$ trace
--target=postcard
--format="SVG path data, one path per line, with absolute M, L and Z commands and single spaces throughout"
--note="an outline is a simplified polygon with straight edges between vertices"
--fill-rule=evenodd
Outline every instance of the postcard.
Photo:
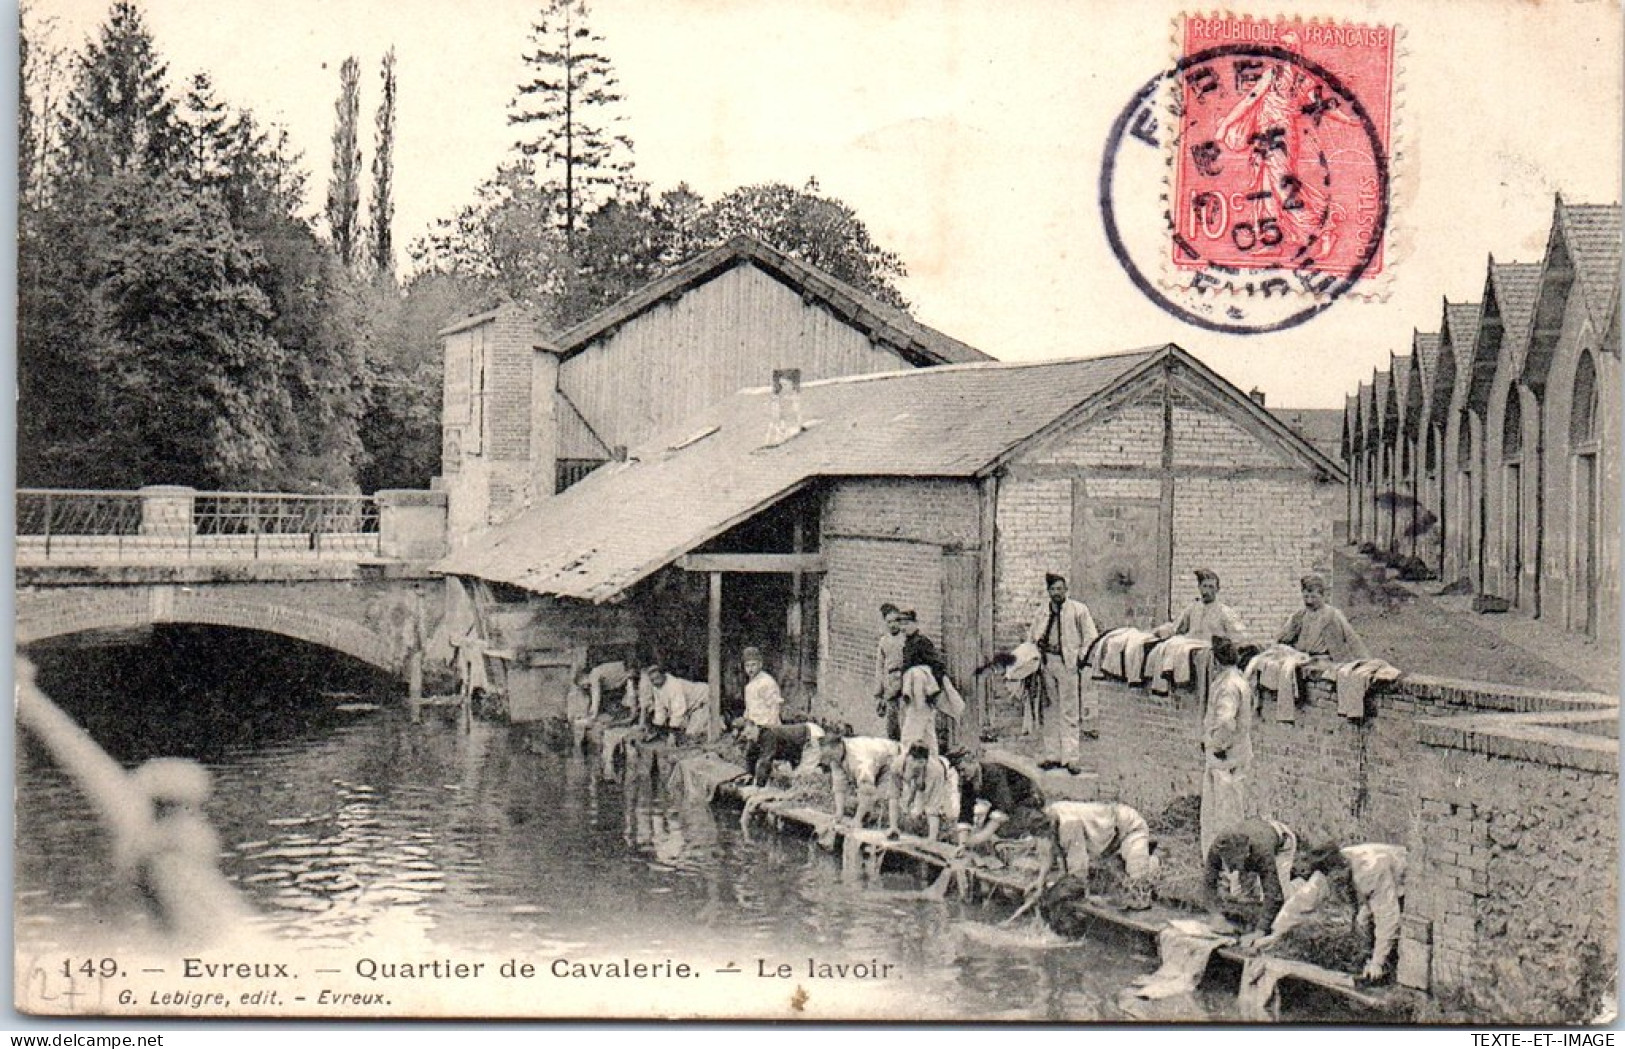
M 1621 33 L 1618 4 L 1590 0 L 1248 4 L 585 0 L 30 1 L 20 16 L 14 1009 L 39 1018 L 713 1020 L 1590 1025 L 1615 1017 L 1618 974 Z

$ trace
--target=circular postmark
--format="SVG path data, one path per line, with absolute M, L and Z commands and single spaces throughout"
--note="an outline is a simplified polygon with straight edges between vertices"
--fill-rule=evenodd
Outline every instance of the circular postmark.
M 1378 269 L 1388 216 L 1390 179 L 1386 132 L 1344 79 L 1290 47 L 1227 43 L 1190 54 L 1143 86 L 1116 119 L 1105 143 L 1098 199 L 1109 244 L 1133 283 L 1165 312 L 1195 326 L 1229 334 L 1254 334 L 1286 330 L 1318 316 Z

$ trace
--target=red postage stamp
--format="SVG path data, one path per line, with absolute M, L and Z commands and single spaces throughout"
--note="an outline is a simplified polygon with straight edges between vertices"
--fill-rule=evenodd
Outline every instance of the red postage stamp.
M 1179 124 L 1169 211 L 1172 261 L 1180 270 L 1216 273 L 1275 271 L 1294 276 L 1293 284 L 1360 280 L 1381 273 L 1388 189 L 1396 33 L 1394 27 L 1226 16 L 1186 16 L 1179 27 L 1181 54 L 1177 108 Z

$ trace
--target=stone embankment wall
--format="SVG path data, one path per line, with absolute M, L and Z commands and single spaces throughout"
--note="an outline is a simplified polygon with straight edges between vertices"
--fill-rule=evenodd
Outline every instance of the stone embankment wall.
M 1267 691 L 1251 726 L 1255 757 L 1248 790 L 1252 812 L 1293 826 L 1303 840 L 1382 841 L 1407 844 L 1412 854 L 1398 976 L 1409 985 L 1431 991 L 1446 1013 L 1486 1022 L 1552 1023 L 1582 1021 L 1616 964 L 1618 812 L 1617 702 L 1609 698 L 1407 676 L 1368 699 L 1367 718 L 1339 716 L 1331 680 L 1312 676 L 1289 722 L 1277 720 L 1277 698 Z M 1189 686 L 1162 697 L 1112 679 L 1087 682 L 1099 713 L 1099 739 L 1085 740 L 1085 763 L 1098 772 L 1098 796 L 1126 801 L 1149 815 L 1202 788 L 1201 701 Z

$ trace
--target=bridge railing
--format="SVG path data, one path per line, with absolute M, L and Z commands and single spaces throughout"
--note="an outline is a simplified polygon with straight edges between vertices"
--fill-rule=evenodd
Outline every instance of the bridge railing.
M 231 492 L 200 492 L 180 486 L 153 486 L 134 491 L 47 489 L 16 490 L 17 554 L 19 563 L 58 562 L 88 564 L 197 559 L 220 560 L 298 560 L 376 557 L 382 553 L 379 501 L 374 496 Z

